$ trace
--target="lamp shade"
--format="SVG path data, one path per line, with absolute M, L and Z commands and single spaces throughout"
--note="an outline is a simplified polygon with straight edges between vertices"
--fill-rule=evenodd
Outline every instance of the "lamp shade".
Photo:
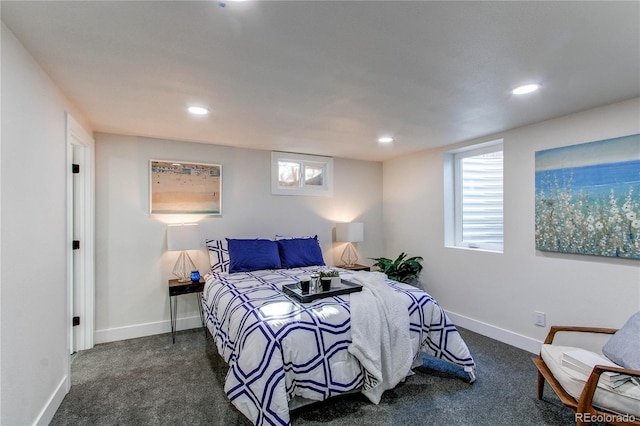
M 167 228 L 167 249 L 170 251 L 181 251 L 198 249 L 200 246 L 200 241 L 197 224 L 186 224 L 182 225 L 169 225 Z
M 340 223 L 336 224 L 336 242 L 359 242 L 363 241 L 363 223 L 359 222 L 351 222 L 349 223 Z

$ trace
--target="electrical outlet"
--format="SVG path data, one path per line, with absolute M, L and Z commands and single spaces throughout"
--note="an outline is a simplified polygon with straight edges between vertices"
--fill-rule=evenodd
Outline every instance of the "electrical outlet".
M 539 326 L 544 327 L 546 322 L 546 317 L 544 312 L 536 311 L 534 311 L 535 325 Z

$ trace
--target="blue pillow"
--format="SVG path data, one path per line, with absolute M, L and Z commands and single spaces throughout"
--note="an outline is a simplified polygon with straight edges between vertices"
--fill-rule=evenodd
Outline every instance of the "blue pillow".
M 245 272 L 263 269 L 276 269 L 281 268 L 281 264 L 277 245 L 274 241 L 263 239 L 231 239 L 227 238 L 229 257 L 229 273 L 241 272 Z
M 314 238 L 304 238 L 282 239 L 276 241 L 279 249 L 280 259 L 283 268 L 290 268 L 312 266 L 325 266 L 320 246 L 316 235 Z

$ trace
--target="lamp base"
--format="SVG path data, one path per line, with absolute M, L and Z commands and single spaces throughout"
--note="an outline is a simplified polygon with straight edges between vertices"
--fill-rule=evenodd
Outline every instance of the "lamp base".
M 178 282 L 182 283 L 191 281 L 191 272 L 197 269 L 195 265 L 186 251 L 182 251 L 178 258 L 177 262 L 174 266 L 172 273 L 178 278 Z
M 347 243 L 346 247 L 342 254 L 341 259 L 343 262 L 347 267 L 351 267 L 355 265 L 358 259 L 356 251 L 352 243 Z

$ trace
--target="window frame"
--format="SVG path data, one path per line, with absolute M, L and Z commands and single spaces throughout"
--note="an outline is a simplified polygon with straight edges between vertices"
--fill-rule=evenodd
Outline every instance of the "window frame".
M 502 243 L 477 243 L 463 240 L 462 182 L 463 184 L 461 161 L 466 158 L 473 157 L 493 152 L 502 151 L 503 155 L 502 169 L 503 177 L 503 188 L 502 197 L 504 209 L 504 148 L 503 139 L 473 145 L 451 151 L 445 152 L 445 246 L 450 247 L 500 253 L 504 253 L 504 210 L 502 219 Z
M 329 157 L 292 153 L 272 151 L 271 156 L 271 189 L 273 195 L 323 196 L 333 196 L 333 158 Z M 279 166 L 280 162 L 291 162 L 300 164 L 299 175 L 299 183 L 298 187 L 284 186 L 279 185 Z M 322 185 L 305 185 L 304 173 L 307 166 L 322 169 Z

